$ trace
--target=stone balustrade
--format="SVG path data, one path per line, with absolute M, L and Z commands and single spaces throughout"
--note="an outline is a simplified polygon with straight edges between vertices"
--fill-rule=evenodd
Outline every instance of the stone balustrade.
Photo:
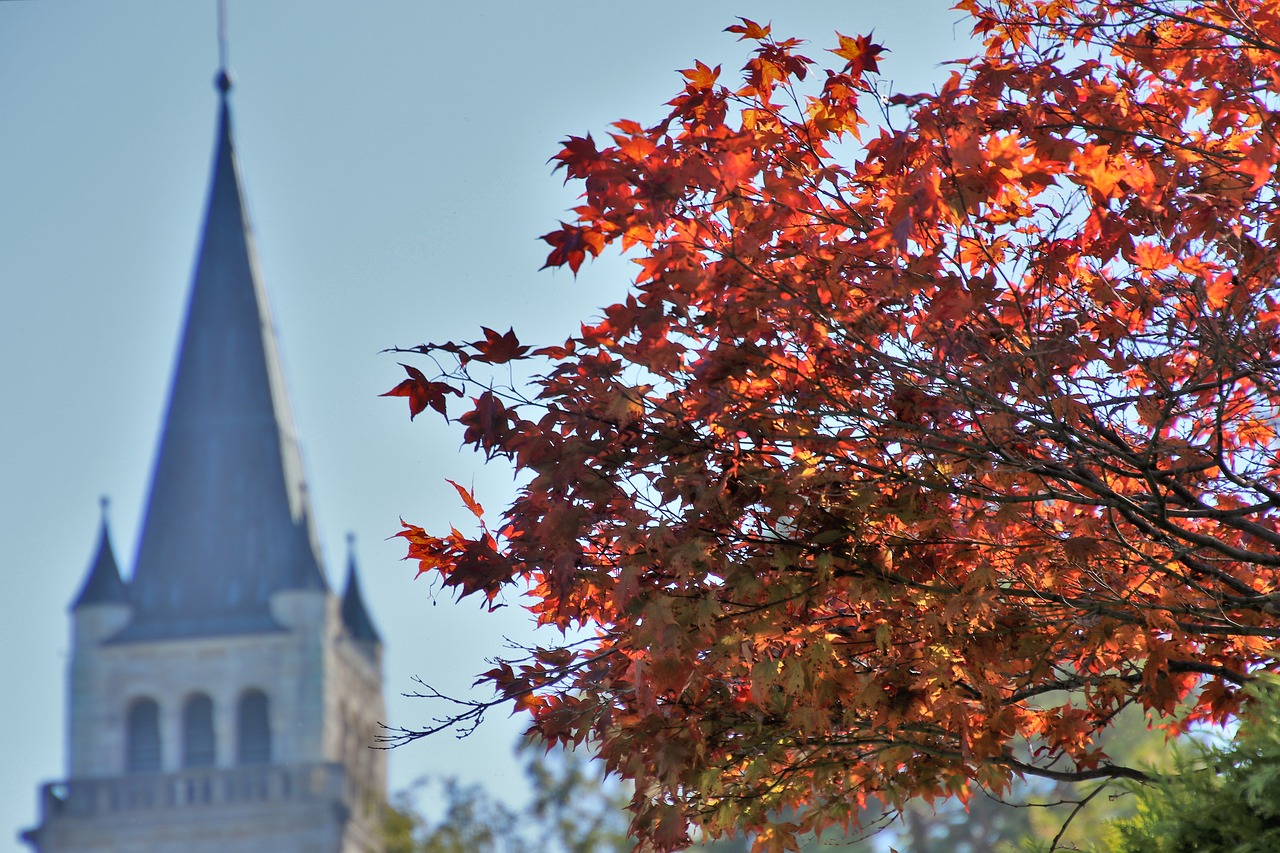
M 42 788 L 42 807 L 46 819 L 86 818 L 153 810 L 195 809 L 212 806 L 263 804 L 317 800 L 342 803 L 349 808 L 358 803 L 358 792 L 339 763 L 314 763 L 288 766 L 250 765 L 228 768 L 202 768 L 170 773 L 138 774 L 104 779 L 78 779 L 48 784 Z

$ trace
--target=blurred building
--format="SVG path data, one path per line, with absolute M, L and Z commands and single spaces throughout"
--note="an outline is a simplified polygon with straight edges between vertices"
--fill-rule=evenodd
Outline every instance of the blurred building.
M 118 569 L 104 515 L 98 548 L 71 608 L 73 641 L 69 673 L 67 780 L 42 787 L 40 825 L 22 835 L 39 853 L 374 853 L 382 848 L 381 819 L 386 780 L 384 752 L 371 748 L 384 712 L 381 679 L 381 642 L 361 597 L 352 554 L 341 598 L 331 591 L 322 565 L 268 305 L 258 270 L 233 145 L 228 101 L 230 79 L 219 73 L 220 117 L 203 232 L 134 570 L 126 582 Z

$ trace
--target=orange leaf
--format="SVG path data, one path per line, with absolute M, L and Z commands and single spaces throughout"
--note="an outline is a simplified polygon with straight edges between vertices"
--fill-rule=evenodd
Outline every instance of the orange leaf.
M 846 72 L 855 77 L 865 72 L 878 72 L 877 57 L 886 50 L 882 45 L 873 43 L 869 34 L 855 37 L 847 37 L 837 32 L 840 46 L 829 51 L 847 60 Z
M 1117 194 L 1117 188 L 1123 174 L 1114 168 L 1111 162 L 1109 145 L 1088 144 L 1072 158 L 1076 174 L 1084 185 L 1092 189 L 1105 199 Z
M 740 40 L 762 40 L 768 37 L 771 31 L 771 25 L 762 26 L 751 20 L 744 17 L 739 17 L 741 24 L 731 25 L 725 28 L 725 32 L 735 33 L 740 34 Z
M 456 482 L 452 480 L 446 479 L 449 484 L 452 485 L 461 497 L 466 506 L 478 519 L 483 520 L 483 508 L 475 499 L 472 491 L 466 489 Z
M 713 87 L 722 69 L 718 66 L 712 69 L 700 61 L 695 60 L 695 67 L 691 69 L 682 69 L 681 73 L 685 76 L 692 88 L 696 90 L 707 90 Z

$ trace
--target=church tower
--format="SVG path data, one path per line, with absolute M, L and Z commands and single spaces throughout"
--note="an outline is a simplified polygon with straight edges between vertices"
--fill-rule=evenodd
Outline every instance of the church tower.
M 352 553 L 341 599 L 330 590 L 323 570 L 266 296 L 259 274 L 233 146 L 229 106 L 230 78 L 219 73 L 220 113 L 208 200 L 183 331 L 133 573 L 126 582 L 118 569 L 104 513 L 96 554 L 71 608 L 73 640 L 69 670 L 68 779 L 42 788 L 41 825 L 23 834 L 38 853 L 370 853 L 382 850 L 381 818 L 386 776 L 384 753 L 372 748 L 378 722 L 385 719 L 381 680 L 381 641 L 361 597 Z

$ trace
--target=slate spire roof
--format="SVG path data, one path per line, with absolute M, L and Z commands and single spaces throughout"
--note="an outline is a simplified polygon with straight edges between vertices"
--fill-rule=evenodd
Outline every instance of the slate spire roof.
M 382 642 L 364 603 L 358 579 L 354 547 L 354 536 L 348 534 L 348 569 L 341 607 L 341 615 L 344 623 L 354 639 L 375 644 Z
M 102 500 L 102 514 L 99 539 L 95 554 L 84 582 L 70 608 L 74 611 L 86 606 L 104 604 L 127 604 L 126 588 L 121 578 L 118 566 L 111 543 L 106 514 L 107 500 L 104 496 Z
M 117 640 L 125 641 L 279 630 L 267 606 L 271 594 L 286 589 L 327 589 L 316 543 L 306 486 L 265 291 L 260 278 L 233 146 L 228 98 L 231 78 L 219 72 L 220 114 L 209 194 L 184 327 L 129 593 L 135 616 Z

